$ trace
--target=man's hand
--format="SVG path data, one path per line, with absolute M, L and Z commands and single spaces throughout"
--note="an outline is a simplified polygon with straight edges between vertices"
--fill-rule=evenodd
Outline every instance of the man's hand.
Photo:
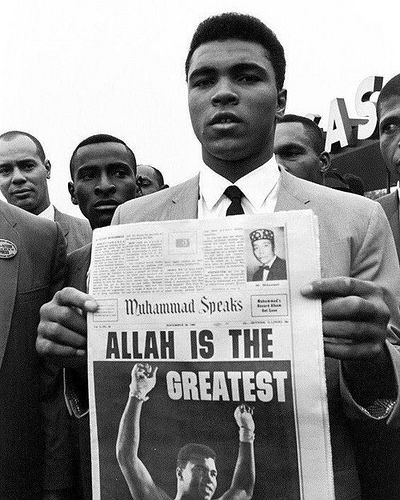
M 389 311 L 383 299 L 383 293 L 380 287 L 371 282 L 345 277 L 323 279 L 319 281 L 315 281 L 302 289 L 302 294 L 308 297 L 321 298 L 322 302 L 323 329 L 325 354 L 331 357 L 343 360 L 374 360 L 386 355 L 385 342 L 389 317 Z
M 383 292 L 380 287 L 371 282 L 347 277 L 339 277 L 315 281 L 302 289 L 302 294 L 307 297 L 322 298 L 322 308 L 324 344 L 325 355 L 342 360 L 343 374 L 351 393 L 358 403 L 365 407 L 380 398 L 396 398 L 396 384 L 393 368 L 385 342 L 387 335 L 387 326 L 389 319 L 389 311 L 383 299 Z
M 39 354 L 47 358 L 58 365 L 72 367 L 78 367 L 86 365 L 86 343 L 87 331 L 86 312 L 96 312 L 98 306 L 93 297 L 74 288 L 68 287 L 57 292 L 51 301 L 43 305 L 40 311 L 40 322 L 38 328 L 38 335 L 36 343 L 36 348 Z
M 249 405 L 243 404 L 236 407 L 234 414 L 235 419 L 237 424 L 239 428 L 240 442 L 250 442 L 254 440 L 254 436 L 255 424 L 252 416 L 253 410 Z
M 149 399 L 147 395 L 154 387 L 156 383 L 156 375 L 158 367 L 152 368 L 150 364 L 146 363 L 136 363 L 132 370 L 131 374 L 130 395 L 140 400 L 145 401 Z

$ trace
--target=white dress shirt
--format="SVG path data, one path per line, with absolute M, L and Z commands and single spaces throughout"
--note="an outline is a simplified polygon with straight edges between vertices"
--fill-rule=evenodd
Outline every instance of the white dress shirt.
M 270 160 L 261 166 L 237 180 L 234 184 L 241 190 L 244 195 L 241 202 L 245 214 L 257 214 L 270 213 L 274 212 L 279 184 L 280 174 L 278 166 L 274 156 Z M 225 189 L 233 183 L 215 172 L 203 163 L 200 168 L 200 176 L 199 180 L 200 196 L 198 203 L 198 218 L 216 218 L 225 216 L 231 201 L 224 193 Z
M 45 218 L 49 220 L 54 221 L 55 216 L 55 212 L 54 207 L 51 203 L 46 209 L 39 214 L 37 215 L 40 217 Z

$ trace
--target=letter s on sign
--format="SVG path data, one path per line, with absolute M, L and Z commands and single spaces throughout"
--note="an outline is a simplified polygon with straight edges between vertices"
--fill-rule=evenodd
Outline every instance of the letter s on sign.
M 362 81 L 358 87 L 355 98 L 355 108 L 358 115 L 362 117 L 367 117 L 368 119 L 367 123 L 358 125 L 358 139 L 376 138 L 378 134 L 377 125 L 376 102 L 377 96 L 383 85 L 383 77 L 377 76 L 369 76 Z

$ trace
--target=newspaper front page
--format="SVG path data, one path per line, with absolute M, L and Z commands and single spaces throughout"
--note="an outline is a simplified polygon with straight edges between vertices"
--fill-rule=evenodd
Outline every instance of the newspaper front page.
M 324 364 L 320 301 L 303 298 L 299 289 L 320 275 L 317 220 L 311 211 L 291 211 L 259 216 L 239 216 L 220 219 L 141 223 L 107 227 L 94 232 L 89 289 L 100 305 L 98 312 L 88 318 L 88 359 L 93 482 L 95 499 L 174 499 L 197 488 L 197 498 L 311 499 L 334 498 Z

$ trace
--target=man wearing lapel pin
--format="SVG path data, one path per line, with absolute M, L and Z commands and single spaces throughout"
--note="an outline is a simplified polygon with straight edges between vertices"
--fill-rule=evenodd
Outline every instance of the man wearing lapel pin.
M 44 437 L 43 432 L 43 420 L 41 414 L 41 403 L 46 406 L 52 404 L 51 398 L 41 392 L 41 381 L 42 367 L 35 349 L 36 331 L 39 320 L 39 310 L 42 304 L 50 299 L 57 289 L 61 288 L 64 275 L 65 253 L 65 243 L 59 227 L 51 221 L 43 220 L 0 200 L 0 281 L 1 285 L 0 302 L 0 496 L 1 500 L 42 500 L 43 494 Z

